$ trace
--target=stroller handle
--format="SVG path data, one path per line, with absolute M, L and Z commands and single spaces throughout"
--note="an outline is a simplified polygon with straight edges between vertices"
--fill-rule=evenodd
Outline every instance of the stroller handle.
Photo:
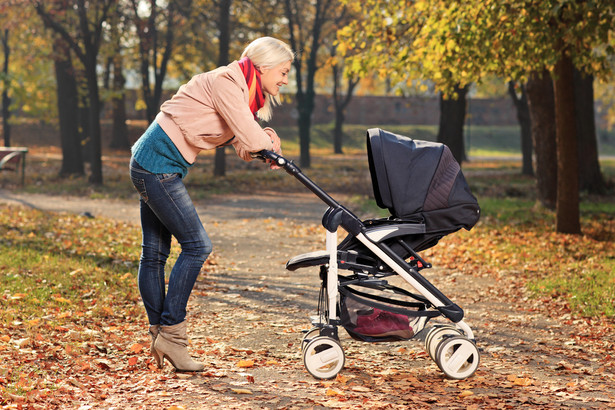
M 264 163 L 268 160 L 277 163 L 275 164 L 283 168 L 286 162 L 290 162 L 280 155 L 272 151 L 266 150 L 260 150 L 262 151 L 255 152 L 251 154 L 253 158 L 261 159 Z
M 342 220 L 341 225 L 350 232 L 359 233 L 362 225 L 360 219 L 353 214 L 334 199 L 302 172 L 298 166 L 291 160 L 286 159 L 282 155 L 266 150 L 253 153 L 253 157 L 260 159 L 265 162 L 270 161 L 282 168 L 289 174 L 293 176 L 297 179 L 327 205 L 338 212 L 330 212 L 324 215 L 337 216 L 336 220 Z M 333 230 L 332 226 L 341 223 L 327 223 L 323 222 L 324 227 L 330 226 L 326 229 Z
M 291 160 L 286 159 L 285 157 L 269 150 L 263 150 L 252 154 L 254 158 L 260 159 L 264 162 L 271 161 L 301 182 L 305 186 L 330 207 L 337 208 L 342 206 L 336 201 L 321 188 L 304 174 L 298 166 Z

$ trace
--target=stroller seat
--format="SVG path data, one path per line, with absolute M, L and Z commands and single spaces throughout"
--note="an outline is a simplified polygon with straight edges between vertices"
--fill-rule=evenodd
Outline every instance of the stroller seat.
M 413 235 L 422 235 L 426 233 L 425 224 L 401 221 L 396 221 L 388 219 L 373 220 L 365 221 L 365 223 L 370 225 L 365 230 L 365 235 L 373 241 L 377 243 L 384 243 L 401 238 L 406 238 Z M 339 244 L 338 249 L 337 260 L 342 264 L 348 264 L 346 267 L 372 268 L 376 263 L 376 259 L 366 256 L 370 253 L 362 249 L 362 252 L 357 252 L 356 246 L 360 243 L 354 240 L 354 236 L 349 236 Z M 286 269 L 292 271 L 302 268 L 325 265 L 329 263 L 329 253 L 324 250 L 320 250 L 299 255 L 292 258 L 286 263 Z M 400 256 L 404 257 L 406 252 L 400 252 Z

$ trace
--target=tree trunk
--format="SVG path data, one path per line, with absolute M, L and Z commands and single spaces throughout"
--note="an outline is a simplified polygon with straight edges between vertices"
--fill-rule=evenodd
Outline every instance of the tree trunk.
M 557 160 L 555 126 L 555 106 L 552 81 L 548 72 L 544 71 L 542 73 L 532 72 L 526 86 L 531 123 L 531 132 L 536 158 L 536 165 L 537 191 L 538 199 L 543 206 L 551 210 L 555 210 L 557 190 Z
M 343 148 L 342 150 L 343 142 L 343 126 L 345 117 L 344 110 L 336 108 L 335 117 L 334 131 L 333 135 L 334 145 L 334 154 L 343 154 Z
M 584 75 L 575 69 L 574 74 L 574 92 L 576 116 L 576 128 L 578 140 L 579 182 L 579 189 L 594 194 L 604 194 L 606 191 L 606 184 L 600 169 L 595 121 L 594 105 L 593 76 L 589 75 Z
M 517 112 L 517 117 L 521 131 L 522 172 L 522 175 L 534 176 L 532 161 L 532 156 L 533 152 L 532 147 L 531 124 L 527 95 L 524 85 L 520 87 L 521 91 L 521 95 L 519 96 L 516 91 L 514 82 L 512 81 L 508 83 L 508 90 Z
M 55 57 L 54 64 L 57 88 L 57 102 L 59 117 L 60 136 L 62 153 L 62 163 L 60 173 L 61 176 L 75 175 L 84 175 L 84 166 L 81 143 L 81 138 L 79 132 L 79 124 L 75 117 L 75 113 L 79 111 L 77 84 L 70 54 L 70 50 L 64 41 L 58 38 L 55 42 Z
M 83 85 L 77 84 L 78 92 L 79 104 L 77 120 L 79 124 L 79 137 L 82 150 L 82 155 L 85 163 L 91 163 L 93 154 L 91 148 L 92 142 L 90 135 L 90 118 L 89 111 L 90 113 L 89 101 L 87 95 L 87 91 L 82 90 Z
M 554 70 L 554 85 L 557 153 L 557 182 L 556 221 L 556 231 L 560 233 L 581 234 L 579 206 L 577 136 L 576 131 L 573 68 L 572 59 L 562 51 L 560 59 L 556 64 Z
M 86 56 L 88 63 L 85 68 L 87 80 L 88 88 L 89 105 L 88 122 L 90 127 L 91 159 L 90 165 L 91 171 L 89 181 L 94 184 L 99 185 L 103 185 L 102 160 L 101 131 L 100 120 L 100 103 L 98 83 L 98 78 L 96 70 L 96 57 L 92 49 Z
M 464 126 L 466 111 L 466 97 L 469 87 L 467 85 L 463 87 L 456 86 L 454 91 L 458 94 L 456 99 L 450 98 L 444 98 L 442 94 L 440 96 L 440 117 L 437 141 L 448 146 L 456 160 L 460 163 L 466 160 L 463 128 Z
M 296 70 L 295 74 L 297 90 L 296 99 L 299 116 L 298 121 L 300 145 L 300 165 L 306 168 L 310 168 L 310 141 L 311 119 L 314 107 L 315 89 L 314 79 L 318 68 L 318 52 L 321 45 L 321 38 L 323 27 L 331 17 L 327 14 L 335 9 L 329 0 L 316 0 L 309 5 L 313 10 L 313 20 L 309 23 L 311 28 L 302 31 L 302 23 L 307 23 L 307 19 L 300 20 L 300 16 L 308 13 L 307 8 L 303 8 L 304 12 L 300 13 L 297 7 L 298 3 L 288 0 L 284 2 L 288 23 L 290 46 L 299 53 L 293 62 Z M 306 56 L 306 70 L 305 77 L 302 73 L 303 56 Z M 309 47 L 302 39 L 311 39 Z M 302 50 L 310 50 L 302 54 Z M 302 85 L 305 79 L 305 87 Z
M 125 94 L 124 90 L 125 82 L 125 78 L 123 74 L 123 67 L 121 55 L 116 55 L 113 62 L 113 87 L 114 95 L 112 99 L 113 126 L 112 131 L 112 139 L 110 143 L 110 147 L 115 149 L 126 150 L 130 149 L 130 143 L 128 137 L 128 131 L 126 123 Z
M 3 132 L 4 146 L 11 146 L 11 140 L 10 136 L 11 130 L 9 121 L 10 117 L 10 106 L 11 100 L 8 94 L 9 80 L 9 69 L 10 47 L 8 42 L 9 34 L 9 30 L 5 28 L 2 38 L 3 52 L 4 56 L 3 75 L 4 75 L 2 97 L 2 118 Z
M 334 144 L 334 154 L 343 154 L 343 126 L 345 119 L 345 115 L 346 109 L 352 98 L 354 89 L 359 81 L 358 79 L 348 78 L 346 90 L 346 94 L 344 95 L 340 84 L 342 75 L 342 73 L 337 64 L 332 66 L 333 76 L 333 94 L 335 113 L 335 121 L 333 138 Z
M 312 96 L 310 105 L 309 98 L 303 94 L 300 98 L 297 98 L 299 116 L 298 121 L 300 145 L 300 165 L 305 168 L 309 168 L 311 165 L 311 161 L 309 149 L 310 147 L 311 121 L 311 116 L 313 109 L 313 96 Z
M 221 66 L 229 64 L 230 34 L 230 11 L 232 0 L 221 0 L 220 5 L 218 25 L 219 31 L 219 48 L 218 65 Z M 224 176 L 226 172 L 226 147 L 221 147 L 216 149 L 214 160 L 214 176 Z

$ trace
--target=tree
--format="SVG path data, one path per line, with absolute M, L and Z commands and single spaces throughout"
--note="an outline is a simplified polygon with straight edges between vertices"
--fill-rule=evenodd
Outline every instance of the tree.
M 46 26 L 62 37 L 82 63 L 84 68 L 87 83 L 89 108 L 88 121 L 92 149 L 90 182 L 99 185 L 103 183 L 100 115 L 100 101 L 97 69 L 98 65 L 97 59 L 102 40 L 104 24 L 107 19 L 110 8 L 118 0 L 102 0 L 95 2 L 87 2 L 83 0 L 56 0 L 44 2 L 40 0 L 30 0 Z M 72 18 L 76 20 L 76 24 L 71 24 Z
M 110 25 L 108 45 L 108 49 L 102 51 L 108 54 L 104 80 L 104 86 L 110 96 L 112 111 L 112 134 L 109 146 L 111 148 L 123 150 L 129 150 L 130 146 L 130 142 L 128 139 L 128 130 L 126 122 L 126 105 L 125 91 L 126 78 L 124 74 L 124 48 L 125 39 L 122 33 L 126 31 L 126 24 L 125 17 L 118 6 L 110 17 Z
M 573 72 L 574 68 L 571 57 L 565 48 L 561 48 L 561 56 L 553 69 L 554 81 L 555 113 L 557 158 L 557 186 L 556 209 L 556 231 L 562 233 L 580 233 L 578 173 L 578 162 L 575 114 Z
M 557 173 L 557 159 L 555 117 L 555 106 L 552 81 L 549 72 L 545 70 L 531 73 L 526 85 L 531 122 L 531 131 L 536 159 L 537 192 L 540 203 L 548 209 L 555 209 L 556 203 Z
M 440 107 L 440 114 L 437 141 L 442 143 L 448 146 L 456 160 L 460 163 L 466 160 L 465 148 L 463 132 L 466 114 L 466 97 L 469 89 L 469 85 L 462 86 L 456 85 L 451 96 L 441 93 L 439 97 Z
M 513 81 L 508 81 L 508 92 L 515 106 L 517 114 L 517 119 L 520 125 L 521 131 L 521 136 L 522 168 L 522 175 L 534 176 L 532 157 L 533 152 L 532 145 L 531 122 L 527 94 L 525 85 L 520 85 Z
M 41 121 L 53 121 L 57 116 L 56 86 L 53 75 L 54 69 L 52 59 L 48 58 L 53 53 L 54 41 L 40 24 L 40 20 L 28 0 L 9 0 L 0 3 L 0 25 L 3 29 L 0 33 L 0 39 L 7 29 L 9 35 L 4 37 L 3 50 L 8 52 L 8 58 L 2 60 L 3 71 L 0 75 L 0 86 L 3 96 L 2 108 L 4 116 L 4 137 L 8 140 L 4 143 L 11 146 L 14 142 L 11 133 L 11 126 L 15 112 L 27 117 L 35 118 Z M 23 143 L 28 144 L 28 136 L 25 136 Z
M 182 13 L 187 14 L 189 10 L 182 10 L 183 2 L 176 0 L 167 1 L 163 6 L 159 6 L 155 0 L 149 0 L 147 8 L 142 7 L 144 2 L 137 0 L 130 0 L 132 8 L 131 17 L 138 37 L 139 53 L 139 68 L 141 79 L 142 92 L 146 105 L 146 117 L 148 122 L 152 122 L 159 111 L 160 100 L 162 95 L 162 88 L 168 65 L 176 44 L 176 32 L 181 30 L 182 25 L 180 21 L 182 17 Z M 150 78 L 153 73 L 153 88 Z
M 220 66 L 229 64 L 230 60 L 229 56 L 231 31 L 230 14 L 232 0 L 220 0 L 218 6 L 219 13 L 218 15 L 217 24 L 219 31 L 219 36 L 218 40 L 219 44 L 218 53 L 218 65 Z M 226 169 L 226 147 L 221 147 L 216 149 L 214 164 L 214 176 L 224 176 Z
M 345 96 L 343 90 L 344 88 L 342 84 L 343 80 L 343 66 L 340 68 L 340 63 L 334 62 L 331 67 L 332 68 L 333 84 L 333 95 L 335 114 L 335 120 L 333 137 L 334 145 L 334 154 L 343 154 L 342 144 L 343 146 L 343 126 L 345 118 L 345 111 L 352 98 L 354 89 L 359 82 L 359 78 L 351 75 L 346 76 Z
M 376 66 L 374 60 L 394 49 L 394 57 L 382 68 L 386 73 L 395 72 L 397 79 L 409 81 L 417 77 L 432 80 L 437 88 L 449 92 L 456 86 L 480 80 L 487 73 L 503 76 L 510 80 L 525 81 L 531 73 L 546 70 L 551 74 L 554 89 L 558 172 L 557 176 L 556 227 L 557 232 L 580 233 L 578 183 L 564 184 L 572 179 L 578 180 L 577 159 L 570 156 L 576 140 L 574 118 L 574 95 L 569 74 L 575 66 L 587 73 L 607 75 L 609 71 L 608 57 L 615 54 L 612 39 L 615 16 L 615 3 L 607 0 L 580 2 L 573 0 L 534 0 L 523 2 L 512 0 L 481 0 L 459 1 L 429 0 L 403 1 L 392 4 L 383 0 L 370 0 L 364 6 L 371 10 L 366 23 L 359 27 L 351 27 L 345 32 L 352 40 L 347 42 L 349 47 L 360 47 L 374 53 L 366 64 L 355 61 L 359 70 Z M 375 36 L 375 28 L 380 28 L 381 37 Z
M 579 176 L 579 189 L 592 193 L 599 194 L 605 193 L 606 189 L 606 183 L 600 169 L 598 153 L 594 106 L 594 90 L 593 85 L 594 79 L 594 75 L 586 75 L 575 69 L 574 76 L 575 111 L 576 121 L 576 129 L 578 140 Z
M 306 168 L 310 167 L 310 155 L 309 150 L 310 144 L 311 117 L 314 109 L 315 87 L 314 77 L 319 67 L 319 50 L 322 45 L 325 27 L 330 21 L 335 10 L 334 4 L 335 0 L 316 0 L 312 3 L 301 3 L 296 0 L 284 0 L 285 11 L 288 25 L 291 48 L 298 53 L 293 63 L 296 76 L 296 99 L 299 116 L 298 120 L 300 144 L 300 165 Z
M 62 164 L 60 172 L 60 176 L 76 175 L 84 175 L 84 163 L 81 146 L 81 140 L 79 130 L 79 125 L 75 118 L 75 113 L 79 112 L 78 89 L 71 54 L 70 48 L 61 37 L 56 36 L 55 45 L 55 52 L 53 57 L 57 87 L 57 100 L 62 156 Z
M 421 41 L 425 41 L 422 29 L 438 23 L 436 13 L 441 2 L 414 1 L 389 2 L 382 0 L 370 0 L 360 4 L 347 0 L 343 2 L 356 13 L 363 12 L 364 19 L 356 19 L 337 32 L 342 55 L 346 55 L 351 72 L 360 76 L 366 76 L 376 71 L 382 80 L 412 88 L 419 82 L 419 91 L 427 91 L 428 87 L 425 80 L 436 83 L 440 101 L 440 123 L 437 137 L 438 141 L 448 145 L 456 159 L 461 162 L 466 159 L 464 139 L 463 135 L 466 110 L 466 95 L 470 84 L 473 80 L 469 78 L 459 78 L 453 65 L 449 67 L 439 60 L 449 48 L 454 51 L 454 40 L 446 42 L 445 46 L 430 50 L 434 53 L 423 59 L 414 57 L 422 46 Z
M 354 91 L 361 79 L 357 76 L 352 74 L 345 70 L 344 59 L 337 56 L 337 39 L 333 36 L 326 36 L 324 44 L 329 50 L 330 56 L 330 62 L 326 65 L 331 67 L 333 83 L 332 95 L 335 114 L 335 119 L 333 136 L 334 154 L 343 154 L 343 126 L 345 119 L 345 112 L 347 107 L 352 99 Z M 343 26 L 356 17 L 350 13 L 348 8 L 340 4 L 337 4 L 338 10 L 334 14 L 333 26 L 336 31 Z M 345 86 L 343 85 L 345 79 Z
M 11 146 L 10 130 L 11 131 L 9 120 L 10 116 L 10 108 L 11 100 L 9 96 L 9 70 L 10 52 L 11 50 L 9 44 L 9 29 L 3 29 L 5 30 L 0 35 L 0 41 L 2 45 L 4 60 L 2 72 L 2 114 L 3 136 L 5 146 Z

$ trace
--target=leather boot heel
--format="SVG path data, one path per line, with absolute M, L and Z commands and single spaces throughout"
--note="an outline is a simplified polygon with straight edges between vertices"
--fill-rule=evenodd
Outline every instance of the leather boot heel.
M 188 339 L 186 332 L 187 325 L 185 321 L 179 324 L 170 326 L 161 326 L 159 334 L 155 341 L 154 348 L 159 357 L 163 359 L 165 358 L 174 366 L 177 371 L 196 372 L 203 371 L 204 365 L 200 363 L 193 361 L 189 354 L 187 349 Z

